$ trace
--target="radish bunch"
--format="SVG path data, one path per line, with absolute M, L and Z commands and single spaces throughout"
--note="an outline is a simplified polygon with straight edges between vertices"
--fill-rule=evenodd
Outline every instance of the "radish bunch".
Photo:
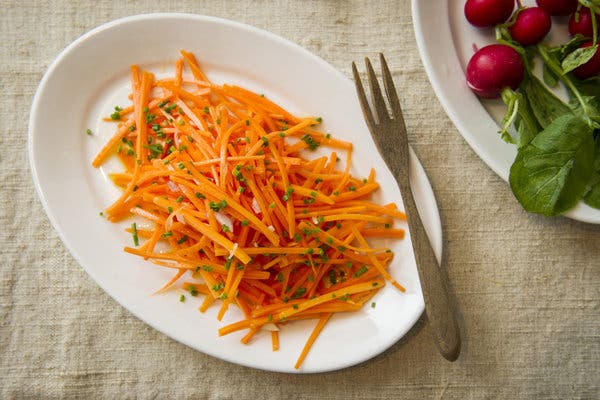
M 502 38 L 499 45 L 486 46 L 475 53 L 467 66 L 467 82 L 470 88 L 482 98 L 499 97 L 503 88 L 517 89 L 524 75 L 524 65 L 516 60 L 518 47 L 533 46 L 542 41 L 552 28 L 552 16 L 569 16 L 569 31 L 572 36 L 580 35 L 591 40 L 580 43 L 579 48 L 583 49 L 596 46 L 600 29 L 600 16 L 585 5 L 595 6 L 588 0 L 582 0 L 580 5 L 577 0 L 537 0 L 537 7 L 518 7 L 514 14 L 515 0 L 466 0 L 464 10 L 466 19 L 473 25 L 480 28 L 496 27 L 498 37 Z M 580 80 L 600 75 L 600 51 L 597 51 L 572 71 Z
M 471 90 L 480 97 L 487 98 L 501 97 L 507 108 L 500 131 L 502 139 L 517 146 L 518 154 L 510 170 L 509 180 L 512 191 L 525 210 L 546 215 L 558 215 L 573 207 L 581 200 L 592 207 L 600 209 L 600 51 L 599 47 L 600 7 L 598 0 L 537 0 L 537 6 L 523 7 L 519 1 L 507 0 L 466 0 L 464 10 L 466 19 L 473 25 L 482 29 L 494 27 L 497 43 L 480 48 L 473 55 L 466 68 L 466 81 Z M 571 38 L 561 46 L 550 46 L 543 41 L 552 28 L 554 18 L 562 18 L 567 21 Z M 564 102 L 550 90 L 560 84 L 565 87 L 570 101 Z M 542 61 L 543 79 L 533 74 L 534 62 Z

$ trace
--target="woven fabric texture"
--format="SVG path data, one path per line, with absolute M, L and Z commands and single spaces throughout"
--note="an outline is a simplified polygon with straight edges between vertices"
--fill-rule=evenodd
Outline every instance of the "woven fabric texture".
M 548 219 L 525 213 L 513 197 L 507 184 L 488 168 L 466 144 L 437 101 L 421 63 L 414 38 L 409 0 L 359 1 L 119 1 L 0 1 L 0 88 L 0 226 L 0 399 L 53 398 L 335 399 L 418 398 L 453 399 L 585 399 L 600 398 L 600 227 L 561 218 Z M 444 231 L 445 264 L 460 308 L 460 323 L 464 338 L 462 354 L 454 364 L 443 360 L 435 349 L 425 316 L 400 342 L 381 355 L 358 366 L 335 372 L 311 375 L 294 375 L 264 372 L 231 364 L 197 352 L 164 336 L 138 320 L 103 292 L 75 261 L 52 229 L 34 190 L 27 160 L 27 121 L 34 92 L 49 63 L 69 43 L 93 27 L 121 16 L 160 11 L 190 12 L 227 18 L 266 29 L 305 47 L 350 76 L 350 62 L 383 51 L 390 64 L 404 108 L 410 139 L 430 178 L 439 205 Z

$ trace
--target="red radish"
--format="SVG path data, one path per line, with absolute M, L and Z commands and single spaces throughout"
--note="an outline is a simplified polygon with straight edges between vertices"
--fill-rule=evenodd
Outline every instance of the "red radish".
M 509 29 L 509 31 L 513 39 L 525 46 L 535 44 L 543 39 L 551 29 L 551 19 L 549 14 L 543 9 L 539 7 L 529 7 L 531 8 L 526 8 L 519 12 L 514 23 Z
M 464 10 L 466 18 L 472 25 L 479 27 L 491 27 L 495 25 L 506 21 L 511 16 L 514 6 L 514 0 L 467 0 L 464 7 Z
M 598 49 L 593 57 L 586 63 L 573 70 L 573 72 L 578 78 L 582 79 L 586 79 L 600 74 L 600 52 Z M 590 47 L 593 42 L 589 41 L 580 46 L 580 48 Z
M 591 12 L 589 8 L 583 7 L 576 13 L 571 16 L 569 20 L 569 31 L 572 36 L 580 34 L 586 37 L 592 37 L 593 33 L 592 21 Z M 596 19 L 597 23 L 598 29 L 600 29 L 600 18 L 595 14 Z
M 537 5 L 542 8 L 546 11 L 551 15 L 556 16 L 564 16 L 572 14 L 576 9 L 578 4 L 578 0 L 536 0 Z
M 483 47 L 473 55 L 467 66 L 466 75 L 468 85 L 478 96 L 486 98 L 491 98 L 498 97 L 503 89 L 507 87 L 514 89 L 518 88 L 524 76 L 524 67 L 520 56 L 512 47 L 501 44 L 494 44 Z

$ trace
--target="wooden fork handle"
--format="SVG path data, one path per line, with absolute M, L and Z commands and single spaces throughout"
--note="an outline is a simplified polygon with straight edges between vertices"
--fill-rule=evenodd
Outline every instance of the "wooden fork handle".
M 425 309 L 435 340 L 436 346 L 443 357 L 450 361 L 454 361 L 459 357 L 461 342 L 454 306 L 448 294 L 446 275 L 441 270 L 418 212 L 411 189 L 401 184 L 401 188 L 417 267 L 425 303 Z M 398 183 L 402 182 L 402 177 L 396 177 Z

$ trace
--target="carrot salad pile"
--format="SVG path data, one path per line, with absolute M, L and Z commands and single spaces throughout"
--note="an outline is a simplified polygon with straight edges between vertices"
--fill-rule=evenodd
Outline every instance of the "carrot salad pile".
M 303 319 L 319 320 L 294 366 L 298 369 L 316 338 L 332 314 L 359 310 L 388 281 L 403 292 L 404 288 L 389 275 L 387 268 L 393 255 L 388 248 L 370 248 L 367 237 L 403 238 L 405 230 L 392 228 L 395 219 L 405 220 L 405 216 L 394 204 L 378 205 L 368 199 L 378 188 L 373 169 L 365 179 L 350 175 L 352 144 L 318 131 L 321 118 L 297 118 L 263 96 L 233 85 L 218 85 L 210 82 L 191 53 L 182 51 L 172 78 L 159 79 L 135 65 L 131 66 L 132 105 L 124 108 L 117 107 L 107 120 L 117 121 L 116 132 L 92 162 L 96 168 L 115 154 L 125 167 L 124 172 L 111 174 L 112 181 L 123 190 L 121 196 L 103 212 L 109 221 L 116 222 L 135 215 L 148 221 L 133 223 L 128 230 L 133 236 L 134 247 L 125 247 L 125 251 L 177 272 L 159 292 L 167 290 L 184 277 L 183 288 L 193 296 L 204 295 L 200 309 L 202 313 L 216 302 L 220 321 L 232 303 L 242 310 L 244 319 L 219 329 L 220 336 L 246 329 L 241 341 L 246 344 L 260 329 L 270 331 L 274 351 L 279 349 L 279 328 L 288 321 Z M 336 149 L 329 156 L 308 159 L 304 156 L 321 145 Z M 339 160 L 337 150 L 347 159 L 345 170 L 335 168 Z M 157 243 L 168 242 L 169 251 L 158 251 Z M 184 66 L 191 70 L 193 78 L 183 79 Z

